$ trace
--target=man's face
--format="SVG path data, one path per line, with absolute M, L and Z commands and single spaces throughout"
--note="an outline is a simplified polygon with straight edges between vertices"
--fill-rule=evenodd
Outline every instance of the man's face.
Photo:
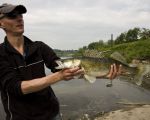
M 4 29 L 7 35 L 8 34 L 17 35 L 21 35 L 24 31 L 24 23 L 22 14 L 20 14 L 16 11 L 14 11 L 14 12 L 10 14 L 6 14 L 1 20 L 0 18 L 0 27 Z

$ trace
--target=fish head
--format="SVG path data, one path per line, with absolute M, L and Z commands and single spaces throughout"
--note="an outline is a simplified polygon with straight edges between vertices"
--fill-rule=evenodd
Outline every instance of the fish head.
M 64 62 L 63 63 L 64 68 L 72 68 L 73 65 L 73 61 L 70 60 L 69 62 L 69 60 Z
M 81 64 L 81 60 L 78 59 L 74 59 L 72 64 L 73 64 L 74 67 L 79 67 Z
M 66 59 L 58 60 L 55 62 L 59 65 L 58 66 L 54 68 L 58 69 L 62 69 L 69 68 L 79 67 L 81 63 L 82 62 L 78 59 L 69 58 L 71 59 Z

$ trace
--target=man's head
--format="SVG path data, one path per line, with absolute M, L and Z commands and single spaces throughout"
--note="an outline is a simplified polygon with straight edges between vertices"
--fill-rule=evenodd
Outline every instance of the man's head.
M 1 5 L 0 6 L 0 19 L 1 19 L 8 16 L 8 18 L 10 14 L 11 16 L 11 12 L 12 14 L 15 10 L 16 11 L 21 14 L 23 14 L 27 12 L 26 8 L 22 5 L 14 5 L 5 3 Z
M 0 28 L 3 28 L 7 33 L 10 32 L 16 32 L 18 31 L 19 33 L 19 27 L 20 29 L 20 33 L 22 28 L 22 34 L 24 30 L 24 25 L 22 15 L 23 14 L 27 12 L 27 8 L 26 10 L 25 6 L 21 5 L 14 5 L 5 3 L 5 4 L 0 5 Z

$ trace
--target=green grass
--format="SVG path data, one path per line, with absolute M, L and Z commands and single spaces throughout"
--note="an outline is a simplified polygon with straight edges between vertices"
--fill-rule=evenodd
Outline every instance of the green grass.
M 127 61 L 131 61 L 133 59 L 150 59 L 150 40 L 140 40 L 138 41 L 129 43 L 119 44 L 121 45 L 116 45 L 111 48 L 108 48 L 113 51 L 117 51 L 124 55 L 127 60 Z

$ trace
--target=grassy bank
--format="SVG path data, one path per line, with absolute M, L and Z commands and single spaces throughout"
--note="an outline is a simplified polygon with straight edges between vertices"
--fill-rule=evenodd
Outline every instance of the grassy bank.
M 130 62 L 134 59 L 143 60 L 150 60 L 150 39 L 146 39 L 148 40 L 140 40 L 132 42 L 119 44 L 115 45 L 110 45 L 112 46 L 108 45 L 102 46 L 103 47 L 93 48 L 99 51 L 105 51 L 110 50 L 111 52 L 111 53 L 115 51 L 117 51 L 121 53 L 126 59 L 129 63 Z M 82 48 L 78 50 L 56 50 L 54 51 L 58 54 L 57 55 L 61 57 L 66 56 L 70 57 L 71 56 L 82 56 L 82 55 L 86 49 Z
M 141 40 L 133 42 L 129 43 L 126 43 L 118 45 L 116 45 L 110 48 L 107 48 L 113 51 L 118 51 L 125 56 L 125 58 L 129 61 L 131 61 L 133 59 L 141 59 L 139 60 L 143 59 L 141 60 L 146 59 L 150 59 L 150 40 Z
M 126 59 L 129 62 L 131 62 L 133 59 L 144 60 L 150 59 L 150 39 L 146 39 L 148 40 L 140 40 L 132 42 L 120 44 L 116 45 L 108 46 L 107 45 L 103 47 L 96 48 L 96 50 L 101 51 L 105 51 L 110 50 L 111 52 L 111 53 L 115 51 L 117 51 L 121 53 Z M 74 55 L 82 55 L 86 49 L 81 49 Z

